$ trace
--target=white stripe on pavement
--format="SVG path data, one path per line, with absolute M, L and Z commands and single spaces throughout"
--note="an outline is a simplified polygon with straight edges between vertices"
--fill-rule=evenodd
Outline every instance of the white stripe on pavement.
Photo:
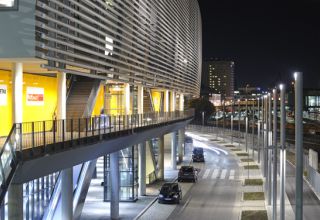
M 235 175 L 235 170 L 230 170 L 230 172 L 229 179 L 232 180 L 236 177 L 234 177 Z
M 211 179 L 216 179 L 218 177 L 219 173 L 219 169 L 215 169 L 211 177 Z
M 221 177 L 219 178 L 224 179 L 226 178 L 227 170 L 225 169 L 223 169 L 221 173 Z
M 202 178 L 205 179 L 209 176 L 210 170 L 211 169 L 206 169 L 206 170 Z

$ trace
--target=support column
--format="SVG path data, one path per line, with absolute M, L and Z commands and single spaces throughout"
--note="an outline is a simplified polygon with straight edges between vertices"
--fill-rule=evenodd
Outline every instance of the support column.
M 126 115 L 129 115 L 130 113 L 130 84 L 126 83 L 124 85 L 124 103 L 125 101 L 124 105 L 125 107 L 124 112 L 125 110 L 124 114 Z
M 172 169 L 175 170 L 177 169 L 177 163 L 176 156 L 177 152 L 176 137 L 176 133 L 175 131 L 171 133 L 171 161 Z
M 57 119 L 66 119 L 66 94 L 67 92 L 66 73 L 62 72 L 58 73 L 57 74 L 57 90 L 58 94 L 57 95 Z
M 138 106 L 138 114 L 143 114 L 144 105 L 143 105 L 144 103 L 143 102 L 144 96 L 143 98 L 144 93 L 143 95 L 144 87 L 142 86 L 138 86 L 137 102 Z
M 173 112 L 176 110 L 176 98 L 175 93 L 176 92 L 172 91 L 170 93 L 170 111 Z
M 111 190 L 110 209 L 110 213 L 111 219 L 119 219 L 119 205 L 120 197 L 119 199 L 120 183 L 119 162 L 119 151 L 110 154 L 110 170 Z
M 23 73 L 23 64 L 21 63 L 15 63 L 13 64 L 12 73 L 12 78 L 13 94 L 12 92 L 13 98 L 13 106 L 12 113 L 13 118 L 12 119 L 13 123 L 21 123 L 23 120 Z
M 139 158 L 138 174 L 139 180 L 139 189 L 138 187 L 139 196 L 143 196 L 146 195 L 146 144 L 145 142 L 138 144 Z
M 14 63 L 12 70 L 12 82 L 13 90 L 12 94 L 13 98 L 12 119 L 12 123 L 22 123 L 23 119 L 23 63 Z M 23 184 L 10 184 L 8 190 L 8 218 L 14 220 L 23 220 Z
M 166 90 L 164 92 L 164 112 L 169 112 L 169 92 L 170 91 Z
M 184 149 L 185 132 L 185 128 L 181 128 L 178 132 L 179 132 L 178 135 L 179 136 L 178 141 L 178 158 L 180 160 L 178 160 L 180 164 L 183 160 L 183 155 L 184 157 L 183 151 L 184 153 L 183 147 Z
M 74 219 L 73 218 L 73 167 L 66 169 L 61 172 L 62 177 L 61 182 L 61 219 L 70 220 Z
M 159 174 L 159 178 L 160 180 L 164 180 L 164 135 L 163 135 L 159 137 L 159 147 L 158 158 Z
M 8 191 L 8 219 L 13 220 L 22 220 L 24 219 L 23 212 L 23 184 L 10 184 Z
M 184 97 L 183 93 L 181 93 L 179 99 L 179 111 L 184 111 Z

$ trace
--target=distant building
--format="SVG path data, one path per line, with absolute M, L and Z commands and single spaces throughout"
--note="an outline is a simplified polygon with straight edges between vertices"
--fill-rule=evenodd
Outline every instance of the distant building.
M 230 60 L 211 59 L 204 61 L 203 66 L 202 72 L 201 95 L 203 97 L 210 99 L 218 97 L 221 97 L 221 99 L 232 99 L 234 92 L 234 62 Z

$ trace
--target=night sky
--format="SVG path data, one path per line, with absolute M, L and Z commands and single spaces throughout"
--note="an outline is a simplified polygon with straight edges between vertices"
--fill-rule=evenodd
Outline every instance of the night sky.
M 264 88 L 272 87 L 280 82 L 289 82 L 293 79 L 292 74 L 295 71 L 300 71 L 304 73 L 304 81 L 305 87 L 312 88 L 320 88 L 320 1 L 314 0 L 301 0 L 298 4 L 293 1 L 281 0 L 273 2 L 268 1 L 236 0 L 198 0 L 200 4 L 203 26 L 203 59 L 214 57 L 231 59 L 235 61 L 235 70 L 237 86 L 242 86 L 248 83 L 253 86 L 260 86 Z

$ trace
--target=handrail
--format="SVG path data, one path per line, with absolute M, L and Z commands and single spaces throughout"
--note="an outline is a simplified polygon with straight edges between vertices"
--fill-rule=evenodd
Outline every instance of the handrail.
M 14 124 L 9 133 L 0 152 L 0 177 L 1 182 L 0 193 L 0 204 L 2 204 L 4 198 L 7 190 L 16 168 L 17 163 L 16 156 L 14 148 L 17 146 L 13 146 L 9 143 L 12 141 L 12 138 L 16 139 L 15 134 L 16 128 L 16 124 Z M 16 143 L 12 144 L 15 145 Z
M 8 187 L 15 171 L 17 164 L 22 161 L 45 155 L 76 146 L 87 144 L 93 144 L 101 141 L 107 139 L 121 135 L 127 135 L 151 126 L 153 127 L 175 121 L 185 119 L 192 118 L 195 110 L 191 109 L 186 111 L 162 112 L 154 112 L 141 114 L 121 115 L 117 116 L 103 115 L 93 117 L 73 119 L 43 121 L 18 123 L 14 124 L 7 138 L 4 146 L 0 152 L 0 170 L 1 184 L 0 203 L 2 202 Z

